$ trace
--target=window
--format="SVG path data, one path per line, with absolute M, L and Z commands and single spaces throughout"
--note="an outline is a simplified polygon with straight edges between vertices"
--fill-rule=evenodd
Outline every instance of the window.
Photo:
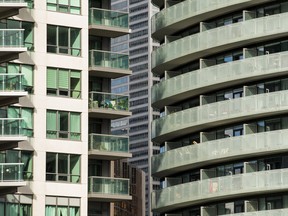
M 80 216 L 80 199 L 78 198 L 57 197 L 51 197 L 47 196 L 46 199 L 45 215 L 48 216 Z
M 75 56 L 80 56 L 81 54 L 81 42 L 80 29 L 61 26 L 48 25 L 47 28 L 47 52 L 50 53 L 65 54 Z
M 10 118 L 23 118 L 21 125 L 22 134 L 26 136 L 31 137 L 33 136 L 33 109 L 31 108 L 11 106 L 7 108 L 7 117 Z
M 47 10 L 60 12 L 67 13 L 75 14 L 79 14 L 81 13 L 81 9 L 80 0 L 47 0 Z
M 4 63 L 0 65 L 0 74 L 9 74 L 7 75 L 12 74 L 5 80 L 8 86 L 5 87 L 12 88 L 22 88 L 29 93 L 33 93 L 33 76 L 34 66 L 30 65 L 23 64 L 9 63 Z M 6 77 L 2 77 L 0 76 L 0 82 Z M 22 74 L 22 77 L 17 76 L 18 74 Z M 23 86 L 20 86 L 20 82 L 21 84 Z M 12 75 L 15 75 L 14 78 Z M 0 84 L 1 87 L 1 83 Z
M 9 194 L 0 197 L 0 215 L 19 216 L 25 215 L 26 216 L 32 216 L 32 202 L 33 198 L 32 195 L 23 195 Z
M 80 71 L 67 69 L 59 68 L 47 68 L 47 95 L 64 96 L 74 98 L 81 98 L 81 75 Z
M 66 182 L 79 183 L 80 181 L 80 156 L 78 155 L 69 154 L 53 153 L 46 153 L 46 180 L 49 181 L 61 181 Z
M 80 140 L 81 138 L 81 113 L 63 111 L 47 110 L 46 117 L 46 137 L 49 138 L 58 138 L 74 140 Z

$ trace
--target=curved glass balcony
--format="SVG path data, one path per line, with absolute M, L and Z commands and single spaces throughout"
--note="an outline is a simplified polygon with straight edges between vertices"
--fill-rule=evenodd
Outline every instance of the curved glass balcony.
M 102 200 L 103 202 L 103 199 L 110 200 L 131 200 L 131 196 L 129 194 L 130 185 L 129 183 L 129 179 L 102 177 L 96 177 L 92 176 L 88 178 L 88 197 L 97 199 L 98 198 Z
M 234 137 L 210 141 L 192 145 L 174 149 L 152 157 L 152 174 L 157 177 L 169 176 L 174 173 L 205 166 L 221 161 L 237 160 L 254 154 L 258 156 L 273 153 L 286 151 L 288 147 L 288 131 L 286 128 L 285 130 L 281 130 L 245 135 Z
M 176 32 L 187 27 L 198 23 L 203 19 L 207 20 L 212 17 L 218 16 L 224 13 L 229 9 L 230 13 L 233 8 L 241 9 L 241 7 L 250 6 L 256 2 L 260 2 L 253 0 L 217 0 L 213 1 L 209 0 L 186 0 L 170 7 L 162 10 L 158 13 L 153 16 L 151 22 L 152 33 L 152 37 L 159 40 L 163 40 L 164 35 L 171 35 Z
M 224 85 L 227 87 L 232 85 L 244 83 L 253 79 L 261 79 L 275 75 L 275 76 L 288 71 L 288 52 L 279 52 L 281 53 L 272 54 L 250 58 L 204 68 L 177 76 L 166 80 L 153 86 L 152 89 L 152 103 L 154 107 L 161 108 L 168 105 L 173 102 L 174 103 L 182 99 L 186 96 L 191 97 L 195 96 L 201 92 L 202 94 L 206 92 L 209 85 L 209 91 L 216 90 Z
M 258 211 L 248 212 L 233 214 L 225 214 L 225 216 L 284 216 L 288 215 L 288 210 L 287 208 L 285 209 L 278 209 L 270 210 Z
M 90 50 L 89 61 L 89 71 L 99 77 L 113 78 L 118 78 L 122 76 L 130 75 L 132 73 L 129 69 L 129 55 L 125 54 L 106 51 L 96 50 Z
M 124 117 L 127 117 L 131 115 L 131 112 L 129 112 L 129 97 L 125 95 L 119 95 L 110 93 L 96 92 L 90 92 L 89 95 L 89 112 L 91 117 L 99 118 L 105 118 L 112 119 Z
M 162 46 L 156 50 L 152 52 L 152 67 L 153 72 L 161 75 L 166 70 L 171 70 L 177 66 L 178 66 L 205 56 L 205 53 L 220 52 L 234 48 L 236 46 L 244 46 L 248 43 L 263 41 L 269 39 L 274 39 L 287 35 L 287 28 L 286 24 L 288 21 L 288 13 L 283 13 L 281 14 L 273 15 L 241 22 L 201 32 L 200 33 L 185 37 Z
M 90 9 L 89 18 L 89 27 L 90 31 L 93 35 L 102 36 L 112 37 L 116 37 L 130 33 L 129 32 L 129 19 L 128 14 L 127 12 L 108 10 L 103 9 L 99 8 L 92 8 Z M 100 28 L 102 31 L 101 33 L 99 30 Z
M 157 212 L 161 213 L 165 211 L 169 211 L 178 208 L 182 208 L 202 203 L 204 201 L 219 201 L 225 199 L 230 199 L 238 197 L 245 196 L 283 191 L 284 188 L 288 190 L 288 169 L 280 169 L 276 170 L 273 170 L 257 172 L 214 178 L 193 182 L 173 186 L 160 190 L 152 192 L 152 209 Z
M 97 159 L 104 159 L 108 160 L 109 159 L 113 160 L 130 157 L 132 156 L 129 152 L 129 138 L 125 136 L 104 135 L 102 134 L 89 134 L 89 155 L 93 155 L 97 156 Z
M 226 123 L 233 123 L 248 120 L 259 117 L 263 117 L 271 115 L 275 115 L 287 112 L 288 100 L 288 90 L 249 96 L 231 100 L 222 101 L 192 108 L 174 113 L 153 121 L 152 124 L 152 138 L 153 142 L 158 142 L 160 143 L 187 134 L 192 133 L 195 131 L 204 130 L 208 128 L 222 125 Z

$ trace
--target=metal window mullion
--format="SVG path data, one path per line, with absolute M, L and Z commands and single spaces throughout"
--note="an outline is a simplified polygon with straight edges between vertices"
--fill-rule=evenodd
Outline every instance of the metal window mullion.
M 68 171 L 67 169 L 68 175 L 68 182 L 72 182 L 71 181 L 70 177 L 71 179 L 70 167 L 70 158 L 71 154 L 68 154 L 68 162 L 67 160 L 68 166 Z
M 56 153 L 56 176 L 55 181 L 57 181 L 58 183 L 59 179 L 58 166 L 58 159 L 59 153 Z
M 59 90 L 59 68 L 57 68 L 56 73 L 56 96 L 59 96 L 60 95 Z
M 56 48 L 57 52 L 55 53 L 59 54 L 59 26 L 56 26 Z
M 59 130 L 60 126 L 58 125 L 59 119 L 58 121 L 59 115 L 59 111 L 56 111 L 56 128 L 57 138 L 59 138 L 60 128 Z
M 69 96 L 67 97 L 71 97 L 71 69 L 69 69 L 68 72 L 68 92 Z
M 70 135 L 71 133 L 71 129 L 70 127 L 71 123 L 70 125 L 71 121 L 71 112 L 68 112 L 68 139 L 72 138 L 71 137 Z
M 72 55 L 71 52 L 72 54 L 71 50 L 71 46 L 70 41 L 71 43 L 71 37 L 70 39 L 71 36 L 70 31 L 71 33 L 71 29 L 72 28 L 68 27 L 68 54 L 71 55 Z

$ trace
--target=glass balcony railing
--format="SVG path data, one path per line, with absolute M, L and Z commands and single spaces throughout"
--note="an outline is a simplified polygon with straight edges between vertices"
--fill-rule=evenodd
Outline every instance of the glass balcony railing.
M 182 184 L 165 188 L 161 190 L 155 191 L 152 194 L 152 209 L 161 212 L 161 208 L 165 208 L 165 211 L 172 210 L 178 207 L 183 207 L 189 206 L 204 200 L 209 201 L 209 199 L 213 200 L 230 199 L 240 194 L 251 195 L 262 193 L 280 190 L 287 189 L 288 187 L 288 169 L 279 169 L 275 170 L 255 172 L 214 178 L 192 182 Z
M 278 209 L 268 210 L 256 211 L 248 212 L 233 214 L 225 214 L 225 216 L 287 216 L 288 214 L 288 210 L 287 208 L 285 209 Z
M 279 53 L 272 54 L 249 58 L 241 60 L 213 66 L 189 72 L 166 80 L 152 87 L 152 103 L 171 97 L 175 96 L 176 97 L 180 94 L 206 87 L 231 81 L 236 80 L 259 76 L 263 76 L 273 74 L 273 73 L 277 74 L 288 70 L 288 52 L 281 52 Z
M 255 19 L 244 21 L 242 22 L 224 26 L 210 30 L 205 31 L 189 36 L 180 39 L 164 45 L 160 47 L 156 50 L 152 52 L 152 67 L 156 71 L 162 71 L 171 69 L 169 65 L 173 65 L 172 62 L 180 59 L 185 57 L 191 61 L 198 58 L 197 53 L 207 50 L 212 49 L 218 49 L 222 46 L 226 48 L 231 48 L 235 44 L 240 42 L 243 44 L 247 39 L 250 43 L 252 39 L 258 42 L 260 37 L 266 37 L 269 35 L 279 35 L 287 33 L 287 28 L 286 24 L 288 21 L 288 13 L 283 13 L 281 14 L 273 15 Z M 168 63 L 170 64 L 166 66 L 162 64 Z
M 129 18 L 128 17 L 128 13 L 119 11 L 107 10 L 96 8 L 92 8 L 90 9 L 89 20 L 89 24 L 92 25 L 102 25 L 112 27 L 123 28 L 127 29 L 129 28 L 129 24 L 128 22 Z
M 244 157 L 248 155 L 250 156 L 254 154 L 258 155 L 264 152 L 271 152 L 284 150 L 288 148 L 288 129 L 283 130 L 279 130 L 252 134 L 239 136 L 205 142 L 201 143 L 178 148 L 163 153 L 152 157 L 152 175 L 158 172 L 169 171 L 173 174 L 173 169 L 178 171 L 180 167 L 188 166 L 191 165 L 191 167 L 195 168 L 205 163 L 205 167 L 206 166 L 214 161 L 221 159 L 237 157 L 237 159 Z
M 89 177 L 88 180 L 88 193 L 91 194 L 98 194 L 117 195 L 124 195 L 129 196 L 129 179 L 112 178 L 98 177 Z
M 0 48 L 3 47 L 24 47 L 24 29 L 0 29 Z
M 0 118 L 0 137 L 3 136 L 22 136 L 23 134 L 22 126 L 23 124 L 23 119 L 17 118 Z
M 23 163 L 0 163 L 0 182 L 18 182 L 23 181 Z
M 180 21 L 202 14 L 219 9 L 220 9 L 233 5 L 241 3 L 249 2 L 253 2 L 253 0 L 232 0 L 234 1 L 228 0 L 213 0 L 215 1 L 207 0 L 186 0 L 170 7 L 162 10 L 158 13 L 153 16 L 151 21 L 152 27 L 152 33 L 153 33 L 159 30 L 164 27 L 171 25 Z
M 198 130 L 203 127 L 204 129 L 206 124 L 214 123 L 228 120 L 229 118 L 231 122 L 234 119 L 249 119 L 253 116 L 262 115 L 272 113 L 282 112 L 287 110 L 288 102 L 288 90 L 244 97 L 236 99 L 223 101 L 209 104 L 188 109 L 174 113 L 153 121 L 152 124 L 152 139 L 159 139 L 163 138 L 168 139 L 168 134 L 170 139 L 186 129 L 187 133 L 192 133 L 193 129 Z M 210 127 L 208 125 L 205 127 Z
M 0 0 L 0 3 L 26 3 L 26 1 L 24 0 Z
M 22 74 L 0 74 L 0 92 L 20 91 L 24 91 L 24 87 L 23 83 L 24 79 L 24 75 Z
M 104 67 L 116 69 L 129 70 L 129 55 L 125 54 L 110 52 L 106 51 L 94 50 L 90 50 L 90 56 L 89 61 L 90 59 L 89 66 L 92 67 Z
M 110 152 L 118 152 L 129 153 L 129 139 L 128 137 L 120 136 L 109 135 L 97 134 L 90 134 L 89 137 L 89 150 L 105 151 Z
M 128 100 L 128 96 L 122 95 L 113 94 L 109 93 L 97 92 L 90 92 L 89 95 L 89 100 L 90 100 L 89 104 L 89 108 L 94 109 L 103 109 L 119 111 L 127 111 L 127 113 L 129 109 Z

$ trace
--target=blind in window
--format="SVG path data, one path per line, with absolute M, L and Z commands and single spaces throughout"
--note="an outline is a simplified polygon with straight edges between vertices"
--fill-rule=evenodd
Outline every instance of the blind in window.
M 57 89 L 57 70 L 53 68 L 47 68 L 47 88 Z
M 46 130 L 50 130 L 55 131 L 57 130 L 56 117 L 56 111 L 48 110 L 47 109 L 46 118 Z
M 59 81 L 59 88 L 65 89 L 69 89 L 69 71 L 64 69 L 60 69 L 58 73 Z

